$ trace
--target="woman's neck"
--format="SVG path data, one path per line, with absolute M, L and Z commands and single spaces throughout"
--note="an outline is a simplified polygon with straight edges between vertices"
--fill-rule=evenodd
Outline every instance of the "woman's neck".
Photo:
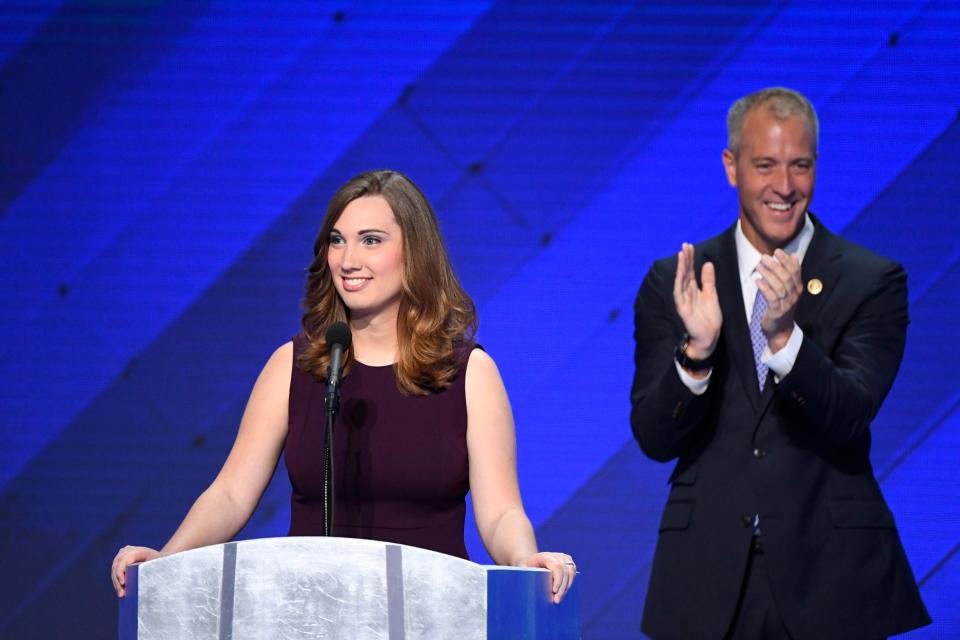
M 363 318 L 351 319 L 350 324 L 352 335 L 352 348 L 355 359 L 361 363 L 373 366 L 380 366 L 392 364 L 396 361 L 398 349 L 397 324 L 397 319 L 394 313 L 391 318 L 381 315 Z

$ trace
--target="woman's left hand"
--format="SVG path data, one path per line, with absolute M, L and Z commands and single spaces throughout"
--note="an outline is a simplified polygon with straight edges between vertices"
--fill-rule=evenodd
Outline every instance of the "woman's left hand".
M 576 566 L 571 556 L 563 553 L 551 552 L 540 552 L 521 561 L 520 566 L 545 568 L 551 571 L 552 576 L 551 585 L 554 603 L 559 603 L 572 584 L 576 576 Z

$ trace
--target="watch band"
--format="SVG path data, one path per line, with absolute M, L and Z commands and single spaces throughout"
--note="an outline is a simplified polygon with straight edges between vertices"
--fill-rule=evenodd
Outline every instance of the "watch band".
M 687 356 L 685 352 L 689 342 L 689 335 L 685 333 L 677 346 L 675 352 L 675 360 L 682 368 L 689 371 L 698 372 L 707 370 L 713 367 L 714 361 L 714 353 L 706 358 L 698 360 Z

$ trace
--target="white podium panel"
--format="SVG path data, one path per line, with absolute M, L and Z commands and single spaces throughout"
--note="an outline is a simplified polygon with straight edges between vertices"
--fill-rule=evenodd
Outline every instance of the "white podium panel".
M 374 541 L 342 538 L 302 537 L 242 541 L 187 551 L 128 568 L 127 597 L 120 601 L 120 640 L 285 640 L 289 639 L 400 640 L 548 638 L 569 639 L 580 638 L 578 582 L 559 606 L 550 602 L 549 573 L 545 570 L 483 566 L 469 561 L 418 548 Z

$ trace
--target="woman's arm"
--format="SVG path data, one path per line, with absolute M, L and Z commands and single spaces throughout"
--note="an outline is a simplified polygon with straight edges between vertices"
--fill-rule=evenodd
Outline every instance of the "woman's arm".
M 125 573 L 128 565 L 181 551 L 228 541 L 246 524 L 271 479 L 283 447 L 287 432 L 288 404 L 293 355 L 292 343 L 288 342 L 276 350 L 262 370 L 250 395 L 232 450 L 215 480 L 198 498 L 174 534 L 161 551 L 140 547 L 123 547 L 114 559 L 111 576 L 119 597 L 125 596 Z
M 469 462 L 470 486 L 477 526 L 487 551 L 497 564 L 548 568 L 552 573 L 552 585 L 555 602 L 559 602 L 575 577 L 576 569 L 571 557 L 560 553 L 538 553 L 533 529 L 523 507 L 517 479 L 514 423 L 507 394 L 497 368 L 492 358 L 480 349 L 474 349 L 468 361 L 465 384 L 468 420 L 467 439 Z

